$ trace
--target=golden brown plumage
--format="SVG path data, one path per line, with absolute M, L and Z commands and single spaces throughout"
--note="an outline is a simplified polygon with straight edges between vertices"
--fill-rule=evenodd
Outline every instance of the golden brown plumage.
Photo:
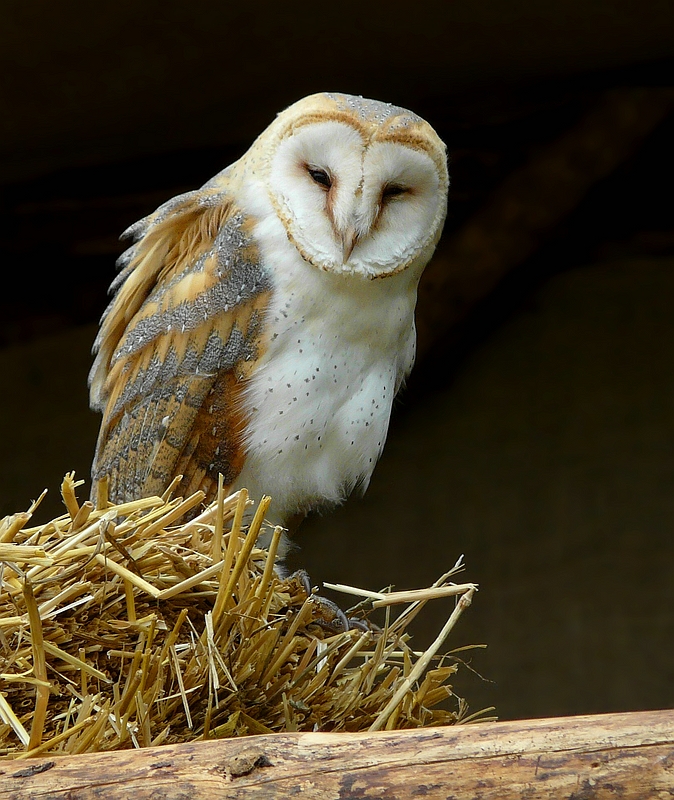
M 104 414 L 95 458 L 94 481 L 107 474 L 110 496 L 118 501 L 144 494 L 161 493 L 175 475 L 182 474 L 181 495 L 200 489 L 213 496 L 219 471 L 230 485 L 242 468 L 245 419 L 241 398 L 249 365 L 259 356 L 262 337 L 261 323 L 270 288 L 260 271 L 257 248 L 250 240 L 250 227 L 224 195 L 214 189 L 185 196 L 168 208 L 161 209 L 144 222 L 142 238 L 129 254 L 121 286 L 102 323 L 98 339 L 99 353 L 92 374 L 92 396 Z

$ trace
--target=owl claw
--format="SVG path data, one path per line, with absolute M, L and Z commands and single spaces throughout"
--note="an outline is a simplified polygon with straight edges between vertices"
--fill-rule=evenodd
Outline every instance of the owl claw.
M 351 626 L 349 620 L 341 609 L 332 601 L 317 594 L 313 594 L 312 599 L 316 607 L 316 615 L 313 621 L 329 632 L 336 633 L 341 633 L 349 630 Z
M 348 617 L 347 618 L 349 625 L 349 629 L 357 629 L 363 632 L 379 632 L 381 629 L 373 623 L 372 623 L 367 620 Z
M 286 576 L 286 580 L 295 580 L 299 581 L 308 596 L 312 595 L 313 589 L 309 575 L 305 569 L 299 569 L 294 572 Z
M 364 621 L 349 618 L 336 603 L 318 594 L 312 585 L 309 574 L 302 568 L 290 574 L 287 579 L 295 579 L 300 583 L 307 595 L 312 598 L 316 611 L 313 622 L 319 625 L 326 630 L 333 633 L 340 633 L 355 628 L 366 630 L 370 629 Z

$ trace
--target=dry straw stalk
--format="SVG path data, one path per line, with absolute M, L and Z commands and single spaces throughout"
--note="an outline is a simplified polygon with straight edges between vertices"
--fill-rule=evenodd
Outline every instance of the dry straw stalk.
M 21 758 L 44 754 L 69 754 L 283 731 L 354 731 L 450 724 L 466 720 L 466 703 L 454 695 L 448 681 L 457 670 L 458 660 L 438 654 L 448 634 L 477 589 L 474 584 L 452 584 L 451 577 L 463 567 L 460 561 L 429 589 L 406 592 L 374 592 L 334 586 L 365 598 L 353 612 L 361 626 L 343 631 L 325 601 L 307 593 L 300 578 L 280 579 L 273 567 L 282 531 L 265 522 L 270 497 L 253 504 L 244 489 L 226 498 L 221 485 L 215 502 L 203 510 L 200 493 L 188 498 L 152 497 L 114 507 L 101 491 L 97 506 L 77 501 L 74 475 L 66 475 L 61 490 L 67 513 L 43 525 L 28 527 L 39 500 L 26 512 L 0 520 L 0 757 Z M 445 627 L 428 651 L 420 654 L 409 648 L 407 626 L 430 600 L 449 595 L 458 599 Z M 366 619 L 377 606 L 386 606 L 383 630 Z M 260 532 L 272 540 L 269 551 L 256 546 Z M 406 604 L 398 618 L 390 622 L 392 604 Z M 251 524 L 244 523 L 250 505 L 256 506 Z

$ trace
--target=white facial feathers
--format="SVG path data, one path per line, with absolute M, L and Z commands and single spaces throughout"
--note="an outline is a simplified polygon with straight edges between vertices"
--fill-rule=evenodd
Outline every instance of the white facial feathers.
M 366 149 L 364 156 L 362 194 L 360 201 L 360 218 L 363 222 L 362 234 L 353 253 L 354 267 L 367 271 L 390 271 L 391 266 L 398 267 L 411 261 L 437 234 L 445 213 L 445 194 L 440 185 L 440 179 L 434 164 L 427 154 L 395 142 L 375 142 Z
M 305 259 L 323 270 L 372 278 L 384 277 L 403 270 L 423 254 L 426 261 L 438 238 L 445 214 L 447 185 L 446 172 L 438 169 L 437 160 L 413 141 L 387 140 L 345 120 L 312 121 L 290 128 L 280 136 L 271 158 L 268 176 L 268 190 L 291 239 Z
M 358 132 L 343 123 L 330 121 L 308 125 L 282 140 L 273 157 L 269 179 L 271 193 L 279 204 L 299 248 L 310 256 L 309 260 L 317 266 L 335 268 L 342 264 L 342 244 L 339 233 L 346 230 L 353 210 L 347 199 L 355 196 L 361 179 L 363 143 Z M 326 187 L 316 182 L 311 175 L 312 170 L 321 170 L 326 174 L 332 186 Z

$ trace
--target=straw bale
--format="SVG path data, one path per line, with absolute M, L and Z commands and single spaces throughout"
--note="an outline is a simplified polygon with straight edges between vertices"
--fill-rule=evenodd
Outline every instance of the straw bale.
M 217 500 L 204 509 L 202 492 L 188 498 L 150 497 L 115 506 L 100 491 L 97 505 L 77 501 L 74 474 L 67 474 L 61 488 L 66 514 L 40 526 L 28 527 L 41 497 L 25 512 L 0 520 L 0 757 L 10 758 L 91 752 L 284 731 L 357 731 L 446 725 L 469 720 L 466 702 L 455 696 L 449 683 L 460 661 L 440 653 L 448 634 L 476 591 L 474 583 L 454 584 L 450 578 L 463 567 L 461 559 L 429 589 L 398 593 L 337 588 L 365 598 L 349 613 L 356 626 L 344 631 L 330 606 L 314 593 L 308 594 L 300 575 L 281 579 L 273 567 L 282 530 L 265 522 L 270 497 L 251 502 L 245 489 L 225 498 L 221 485 Z M 453 611 L 432 647 L 418 654 L 409 645 L 408 625 L 430 599 L 454 594 Z M 382 628 L 368 619 L 376 606 L 385 608 Z M 393 620 L 390 605 L 404 602 L 404 610 Z

